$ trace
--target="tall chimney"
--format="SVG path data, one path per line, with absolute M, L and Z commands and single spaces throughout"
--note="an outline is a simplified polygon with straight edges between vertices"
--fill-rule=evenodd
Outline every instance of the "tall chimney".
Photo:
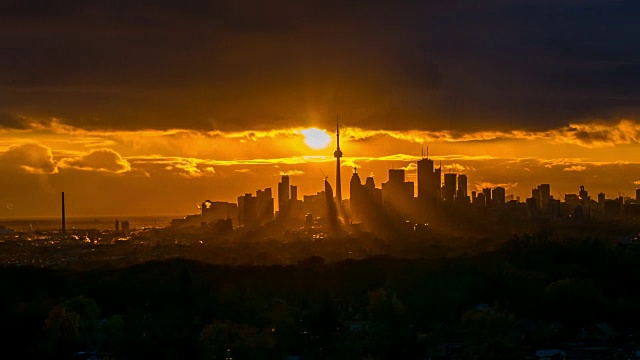
M 65 233 L 66 233 L 66 227 L 65 210 L 65 203 L 64 192 L 62 192 L 62 232 Z

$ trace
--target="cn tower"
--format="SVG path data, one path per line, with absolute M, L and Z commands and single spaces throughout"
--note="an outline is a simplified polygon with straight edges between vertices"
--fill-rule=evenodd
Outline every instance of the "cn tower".
M 339 132 L 339 121 L 337 116 L 336 121 L 336 139 L 337 147 L 334 153 L 334 157 L 336 158 L 336 200 L 340 206 L 342 201 L 341 186 L 341 175 L 340 177 L 341 158 L 343 154 L 340 149 L 339 142 L 340 133 Z

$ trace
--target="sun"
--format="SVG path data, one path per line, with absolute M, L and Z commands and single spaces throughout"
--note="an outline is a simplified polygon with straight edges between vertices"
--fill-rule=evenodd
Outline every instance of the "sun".
M 304 135 L 304 141 L 306 145 L 313 149 L 317 150 L 326 148 L 330 144 L 332 140 L 331 136 L 323 130 L 315 128 L 312 128 L 299 131 Z

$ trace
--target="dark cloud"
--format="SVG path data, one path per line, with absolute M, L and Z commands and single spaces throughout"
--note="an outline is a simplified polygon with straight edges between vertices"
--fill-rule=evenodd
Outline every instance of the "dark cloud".
M 266 1 L 166 1 L 102 2 L 58 1 L 11 1 L 0 4 L 0 30 L 0 111 L 37 118 L 59 117 L 69 124 L 89 128 L 137 128 L 262 129 L 292 125 L 304 126 L 315 117 L 329 127 L 337 112 L 352 126 L 392 129 L 466 129 L 554 128 L 575 120 L 640 118 L 639 95 L 634 85 L 640 80 L 640 28 L 635 17 L 640 6 L 632 2 L 602 1 L 429 1 L 305 1 L 276 4 Z

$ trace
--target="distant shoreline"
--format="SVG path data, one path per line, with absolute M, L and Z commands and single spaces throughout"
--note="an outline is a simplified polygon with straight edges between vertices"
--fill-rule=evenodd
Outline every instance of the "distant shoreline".
M 116 219 L 120 221 L 128 221 L 131 228 L 156 227 L 165 227 L 170 225 L 172 219 L 184 217 L 183 215 L 133 216 L 119 215 L 121 216 L 93 216 L 75 217 L 71 216 L 66 218 L 66 226 L 68 229 L 81 228 L 104 230 L 114 228 Z M 0 226 L 17 231 L 46 230 L 53 230 L 61 228 L 61 219 L 58 217 L 35 217 L 33 218 L 0 218 Z

